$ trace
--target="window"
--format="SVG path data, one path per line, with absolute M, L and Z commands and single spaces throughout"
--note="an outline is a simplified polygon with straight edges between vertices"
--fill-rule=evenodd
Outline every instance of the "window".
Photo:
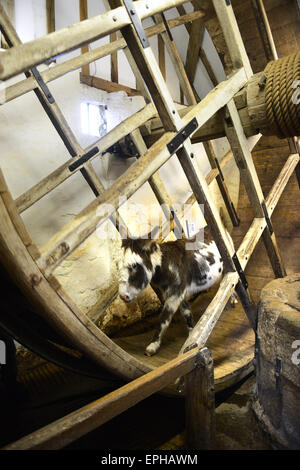
M 82 133 L 98 137 L 101 137 L 105 135 L 107 131 L 106 106 L 98 104 L 90 103 L 81 103 L 81 115 Z

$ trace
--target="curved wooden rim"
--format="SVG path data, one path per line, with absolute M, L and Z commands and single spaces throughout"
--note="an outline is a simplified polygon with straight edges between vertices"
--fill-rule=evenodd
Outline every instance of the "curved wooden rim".
M 75 348 L 82 352 L 93 361 L 113 374 L 127 380 L 131 380 L 150 371 L 151 368 L 129 354 L 101 331 L 74 303 L 63 290 L 57 281 L 51 283 L 51 278 L 47 280 L 43 275 L 28 251 L 23 241 L 24 237 L 20 237 L 20 230 L 16 230 L 16 224 L 12 219 L 3 197 L 0 197 L 0 216 L 1 220 L 0 243 L 0 259 L 4 266 L 23 293 L 47 322 L 68 339 Z M 239 380 L 251 371 L 251 358 L 246 356 L 241 368 L 231 372 L 227 377 L 216 378 L 216 391 L 222 390 Z M 173 395 L 179 394 L 175 386 L 171 386 L 164 392 Z

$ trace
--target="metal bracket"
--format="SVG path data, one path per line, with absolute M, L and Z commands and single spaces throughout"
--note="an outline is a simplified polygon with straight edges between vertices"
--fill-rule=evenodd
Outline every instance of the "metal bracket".
M 32 67 L 31 71 L 34 77 L 38 83 L 43 92 L 45 96 L 49 102 L 51 104 L 55 103 L 55 100 L 48 87 L 44 81 L 41 75 L 36 67 Z
M 165 24 L 166 31 L 171 41 L 174 41 L 173 37 L 171 32 L 167 21 L 165 16 L 163 12 L 161 14 L 163 20 L 164 26 Z
M 232 201 L 231 202 L 231 207 L 237 222 L 237 223 L 239 227 L 241 220 L 240 222 L 240 218 L 239 218 L 234 205 Z
M 137 35 L 144 49 L 150 46 L 150 44 L 146 33 L 142 24 L 142 22 L 140 18 L 137 13 L 134 3 L 132 0 L 123 0 L 124 5 L 127 11 Z
M 272 235 L 274 231 L 273 228 L 272 223 L 269 216 L 268 211 L 264 200 L 261 204 L 264 214 L 269 231 L 271 235 Z
M 72 172 L 78 168 L 80 166 L 86 162 L 100 151 L 98 147 L 95 147 L 82 156 L 77 160 L 69 166 L 69 170 Z
M 198 122 L 196 118 L 194 118 L 183 128 L 179 131 L 175 137 L 171 140 L 167 146 L 168 149 L 171 154 L 178 150 L 178 149 L 184 142 L 198 127 Z
M 232 258 L 232 260 L 238 273 L 243 286 L 246 290 L 248 287 L 248 283 L 243 270 L 241 266 L 238 258 L 236 253 L 235 253 Z
M 224 176 L 220 166 L 219 162 L 217 158 L 215 158 L 215 162 L 218 170 L 219 172 L 220 178 L 221 176 L 222 181 L 224 181 Z

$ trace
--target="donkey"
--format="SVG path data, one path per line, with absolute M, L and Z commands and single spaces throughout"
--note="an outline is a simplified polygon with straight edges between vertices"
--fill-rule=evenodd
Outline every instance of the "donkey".
M 168 328 L 174 315 L 178 311 L 182 314 L 186 322 L 189 332 L 193 329 L 193 318 L 188 299 L 208 289 L 220 280 L 223 272 L 223 263 L 215 242 L 211 239 L 203 243 L 198 242 L 196 250 L 187 249 L 186 243 L 196 242 L 195 240 L 181 239 L 160 243 L 152 239 L 137 239 L 127 238 L 122 241 L 123 257 L 120 262 L 119 296 L 125 302 L 130 302 L 150 284 L 157 295 L 163 306 L 160 316 L 160 324 L 151 342 L 144 351 L 146 355 L 151 356 L 159 350 L 163 336 Z M 227 233 L 231 242 L 231 236 Z M 233 302 L 237 302 L 234 297 Z

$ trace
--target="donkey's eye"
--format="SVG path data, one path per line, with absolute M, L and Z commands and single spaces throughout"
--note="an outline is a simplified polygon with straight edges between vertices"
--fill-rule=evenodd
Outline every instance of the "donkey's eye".
M 128 269 L 129 269 L 129 272 L 133 272 L 136 271 L 137 267 L 137 264 L 135 264 L 131 265 Z

